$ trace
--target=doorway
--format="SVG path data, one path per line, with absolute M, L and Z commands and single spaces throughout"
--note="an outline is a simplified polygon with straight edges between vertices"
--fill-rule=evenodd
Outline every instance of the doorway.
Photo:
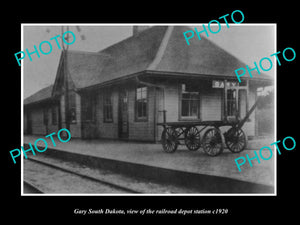
M 248 101 L 247 96 L 248 94 L 247 87 L 242 87 L 236 86 L 238 87 L 228 87 L 225 94 L 226 96 L 226 117 L 228 121 L 234 121 L 242 119 L 245 117 L 248 110 Z

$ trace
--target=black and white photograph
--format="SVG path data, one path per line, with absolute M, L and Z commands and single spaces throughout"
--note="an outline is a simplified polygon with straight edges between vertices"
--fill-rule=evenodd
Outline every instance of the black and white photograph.
M 65 223 L 100 224 L 120 218 L 122 224 L 140 219 L 144 223 L 154 219 L 161 223 L 164 218 L 181 221 L 185 224 L 190 222 L 214 224 L 217 219 L 223 224 L 247 221 L 271 223 L 282 218 L 297 222 L 298 168 L 298 155 L 297 144 L 299 112 L 298 101 L 298 66 L 297 6 L 292 3 L 268 3 L 242 2 L 246 5 L 216 2 L 210 3 L 179 2 L 168 4 L 122 2 L 126 7 L 114 1 L 113 6 L 83 2 L 48 3 L 37 5 L 27 2 L 26 7 L 14 2 L 14 7 L 5 7 L 2 19 L 3 54 L 2 95 L 2 163 L 4 178 L 2 185 L 4 220 L 13 223 Z
M 293 49 L 281 49 L 287 55 L 276 55 L 277 28 L 275 23 L 227 24 L 223 23 L 219 26 L 215 24 L 78 24 L 22 24 L 22 51 L 16 57 L 16 66 L 22 63 L 22 144 L 24 157 L 18 162 L 22 164 L 22 196 L 87 195 L 111 195 L 210 196 L 214 195 L 273 196 L 277 193 L 276 147 L 272 143 L 276 142 L 276 72 L 279 56 L 282 65 L 287 63 L 284 59 L 291 61 Z M 291 140 L 286 140 L 286 147 L 291 148 Z

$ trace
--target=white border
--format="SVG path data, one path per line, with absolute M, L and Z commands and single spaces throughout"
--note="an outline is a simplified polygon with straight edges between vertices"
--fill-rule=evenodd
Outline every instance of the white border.
M 30 194 L 24 193 L 23 174 L 23 161 L 24 159 L 22 150 L 21 152 L 21 196 L 277 196 L 277 153 L 276 149 L 274 156 L 274 193 L 268 194 L 253 193 L 245 194 L 206 194 L 147 194 Z M 23 31 L 24 26 L 67 26 L 65 25 L 80 26 L 132 26 L 136 25 L 137 26 L 141 25 L 156 26 L 196 26 L 209 25 L 206 23 L 148 23 L 96 23 L 54 23 L 56 24 L 48 23 L 21 23 L 21 52 L 24 48 L 24 38 Z M 277 100 L 277 63 L 273 63 L 275 64 L 274 73 L 274 95 L 274 136 L 275 138 L 274 143 L 277 139 Z M 23 63 L 21 63 L 21 145 L 23 145 L 24 138 L 23 125 L 23 114 L 24 116 L 23 97 L 24 86 L 23 78 L 24 80 L 23 74 L 24 70 L 23 67 Z M 242 24 L 227 23 L 231 26 L 275 26 L 275 38 L 274 45 L 275 52 L 277 52 L 277 23 L 240 23 Z M 226 26 L 225 22 L 220 24 L 223 26 Z M 212 24 L 216 26 L 216 24 Z
M 23 104 L 24 98 L 24 75 L 23 77 L 24 69 L 22 61 L 21 64 L 21 107 L 20 105 L 21 109 L 21 146 L 23 146 L 24 140 L 24 123 L 23 119 L 24 113 L 24 102 Z M 24 188 L 23 171 L 24 164 L 23 161 L 24 159 L 23 155 L 23 151 L 21 151 L 21 196 L 26 195 L 25 193 L 24 195 Z M 21 25 L 21 51 L 23 51 L 24 47 L 24 38 L 23 29 L 24 25 L 22 23 Z

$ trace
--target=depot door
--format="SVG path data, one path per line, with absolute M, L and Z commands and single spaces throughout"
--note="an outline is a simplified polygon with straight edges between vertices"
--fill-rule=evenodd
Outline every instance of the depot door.
M 120 90 L 119 95 L 119 100 L 118 124 L 118 128 L 119 138 L 126 139 L 128 138 L 128 99 L 128 91 L 126 90 Z
M 232 121 L 239 120 L 244 118 L 246 114 L 248 106 L 247 97 L 247 88 L 241 87 L 231 87 L 226 90 L 226 104 L 227 120 Z

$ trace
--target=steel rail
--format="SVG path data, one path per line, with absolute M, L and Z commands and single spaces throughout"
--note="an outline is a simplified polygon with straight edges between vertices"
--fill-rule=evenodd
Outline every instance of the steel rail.
M 142 193 L 142 192 L 126 187 L 116 184 L 106 181 L 96 178 L 90 176 L 75 172 L 65 168 L 60 167 L 56 165 L 35 159 L 31 158 L 26 159 L 46 166 L 59 170 L 75 175 L 86 179 L 106 185 L 115 188 L 113 189 L 118 189 L 126 192 L 133 193 Z

